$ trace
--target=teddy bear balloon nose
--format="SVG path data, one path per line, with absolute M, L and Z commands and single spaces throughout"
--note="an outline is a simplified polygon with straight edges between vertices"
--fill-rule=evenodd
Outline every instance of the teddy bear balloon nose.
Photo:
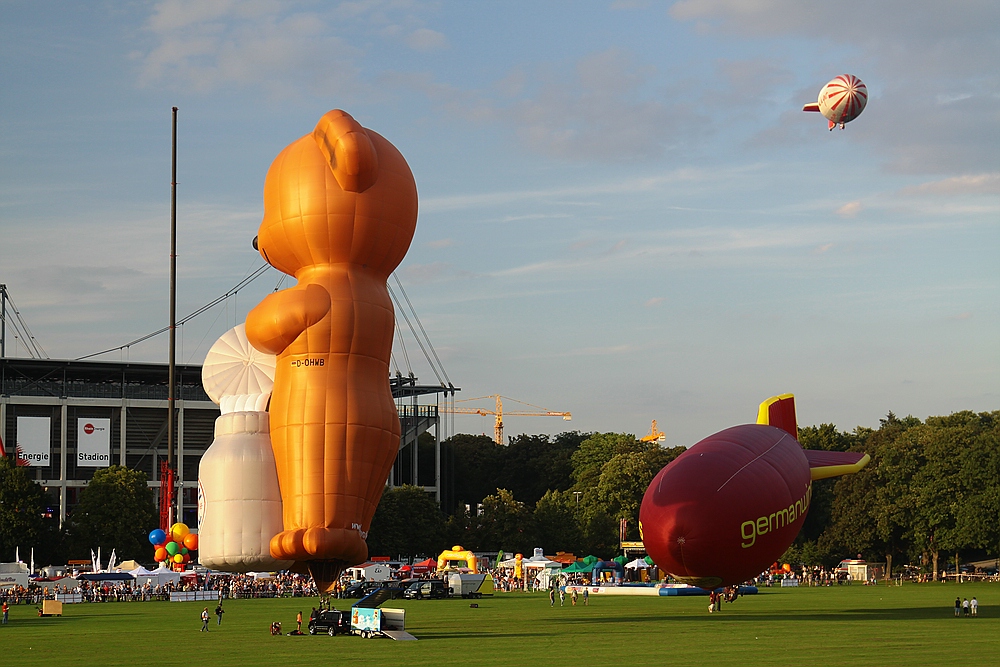
M 259 251 L 258 244 L 258 236 L 255 235 L 252 241 L 252 247 L 253 247 L 255 251 Z

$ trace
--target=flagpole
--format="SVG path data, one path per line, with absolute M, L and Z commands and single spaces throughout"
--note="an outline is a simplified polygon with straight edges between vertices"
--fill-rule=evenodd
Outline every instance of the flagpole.
M 170 321 L 169 330 L 168 391 L 168 416 L 167 457 L 168 467 L 173 471 L 174 461 L 175 421 L 175 379 L 176 295 L 176 206 L 177 164 L 177 107 L 172 107 L 172 160 L 171 167 L 170 256 L 169 317 Z M 173 496 L 174 488 L 165 490 L 169 493 L 168 526 L 174 524 L 174 509 Z M 161 487 L 161 493 L 165 492 Z

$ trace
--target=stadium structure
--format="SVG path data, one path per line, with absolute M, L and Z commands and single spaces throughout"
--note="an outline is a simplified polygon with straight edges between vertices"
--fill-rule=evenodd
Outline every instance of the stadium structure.
M 160 462 L 167 458 L 168 402 L 168 369 L 166 364 L 21 358 L 0 358 L 0 436 L 9 453 L 16 451 L 20 462 L 58 505 L 60 524 L 76 504 L 80 493 L 99 468 L 119 464 L 148 474 L 151 487 L 159 491 Z M 199 365 L 176 365 L 176 432 L 175 457 L 178 517 L 190 525 L 197 525 L 197 476 L 201 457 L 213 441 L 215 421 L 220 409 L 204 393 Z M 422 486 L 441 502 L 441 432 L 437 396 L 452 390 L 439 386 L 419 384 L 415 377 L 400 374 L 389 378 L 403 429 L 399 454 L 388 481 L 389 486 L 416 483 L 419 460 L 417 443 L 420 435 L 431 431 L 435 437 L 435 478 Z
M 169 364 L 124 361 L 60 360 L 47 358 L 10 300 L 6 285 L 0 284 L 0 443 L 47 493 L 61 527 L 78 502 L 80 493 L 99 469 L 117 464 L 146 473 L 160 507 L 161 462 L 168 460 Z M 397 369 L 389 379 L 401 424 L 401 445 L 387 483 L 390 487 L 406 484 L 420 486 L 442 503 L 441 448 L 446 421 L 440 418 L 439 403 L 453 398 L 458 389 L 451 384 L 418 321 L 424 340 L 416 339 L 441 384 L 421 385 L 408 366 L 406 375 Z M 175 364 L 173 468 L 175 472 L 174 516 L 191 526 L 197 525 L 197 485 L 199 461 L 214 439 L 214 423 L 220 412 L 201 387 L 201 365 Z M 434 473 L 431 481 L 426 466 L 419 466 L 419 439 L 426 432 L 434 435 Z M 8 357 L 5 352 L 8 325 L 31 357 Z M 420 335 L 408 319 L 417 317 L 397 280 L 398 290 L 406 301 L 392 297 L 414 336 Z M 208 306 L 219 304 L 238 290 L 239 286 Z M 146 340 L 163 330 L 138 340 Z M 403 304 L 411 309 L 408 317 Z

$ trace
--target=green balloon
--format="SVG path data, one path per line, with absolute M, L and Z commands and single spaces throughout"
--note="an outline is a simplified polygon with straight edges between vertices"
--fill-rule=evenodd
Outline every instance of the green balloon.
M 172 541 L 166 544 L 165 548 L 168 554 L 172 556 L 177 554 L 180 550 L 179 546 L 176 542 Z
M 183 555 L 187 555 L 189 552 L 188 548 L 184 547 L 183 546 L 180 550 L 180 553 Z

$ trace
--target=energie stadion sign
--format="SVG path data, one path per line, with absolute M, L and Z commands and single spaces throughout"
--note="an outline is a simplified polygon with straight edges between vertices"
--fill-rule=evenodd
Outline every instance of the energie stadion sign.
M 51 440 L 51 426 L 49 417 L 34 417 L 18 416 L 16 422 L 17 427 L 16 436 L 16 449 L 22 461 L 26 461 L 28 466 L 35 466 L 46 467 L 50 465 Z
M 110 449 L 111 420 L 104 418 L 79 418 L 78 422 L 77 437 L 77 467 L 108 467 L 110 463 Z

